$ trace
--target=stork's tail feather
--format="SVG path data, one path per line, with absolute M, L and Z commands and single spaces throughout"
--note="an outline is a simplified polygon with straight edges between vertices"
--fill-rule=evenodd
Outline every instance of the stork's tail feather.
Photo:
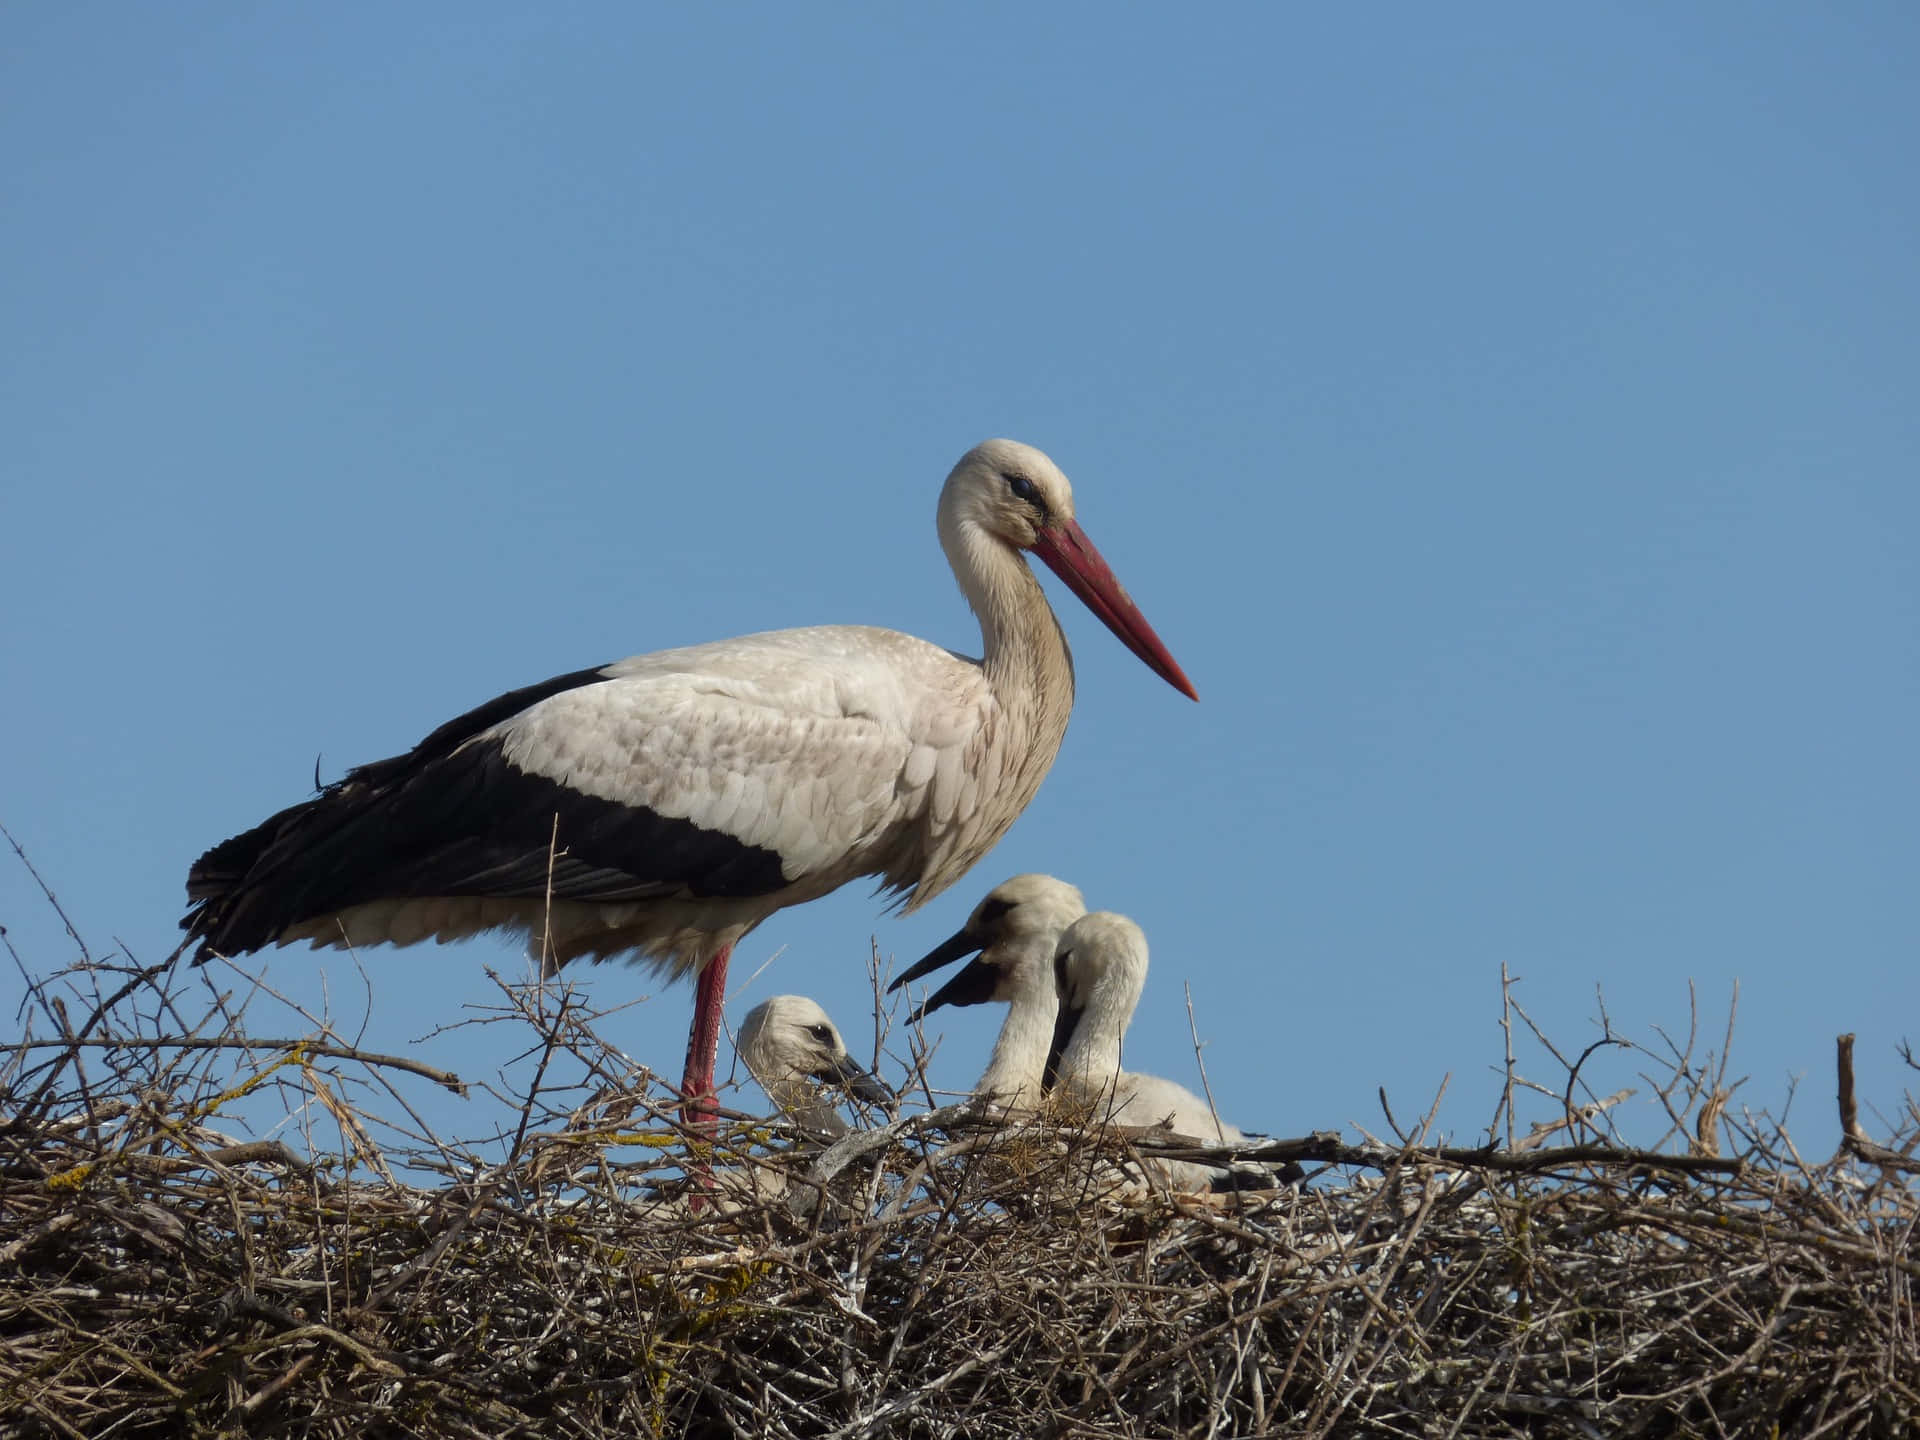
M 268 833 L 274 821 L 227 839 L 207 851 L 190 867 L 186 885 L 188 898 L 203 905 L 227 895 L 249 872 L 272 841 L 273 835 Z M 183 928 L 194 928 L 183 920 Z
M 259 886 L 248 884 L 261 860 L 281 836 L 301 822 L 324 800 L 324 796 L 283 811 L 256 827 L 228 839 L 206 851 L 190 868 L 185 888 L 191 905 L 179 923 L 193 949 L 193 962 L 200 965 L 217 954 L 240 954 L 272 943 L 287 921 L 275 925 L 264 920 Z

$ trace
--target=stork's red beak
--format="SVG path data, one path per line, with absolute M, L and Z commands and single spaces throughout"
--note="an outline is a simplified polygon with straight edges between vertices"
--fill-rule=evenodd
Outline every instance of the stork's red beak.
M 1069 520 L 1040 531 L 1031 549 L 1116 636 L 1152 670 L 1192 700 L 1199 699 L 1193 685 L 1126 592 L 1090 539 L 1075 521 Z

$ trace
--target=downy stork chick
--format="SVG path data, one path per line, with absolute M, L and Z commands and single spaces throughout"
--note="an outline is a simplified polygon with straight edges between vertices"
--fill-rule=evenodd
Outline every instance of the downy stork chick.
M 781 630 L 634 657 L 513 691 L 440 727 L 407 754 L 359 767 L 320 793 L 208 851 L 190 868 L 185 929 L 197 962 L 305 940 L 322 947 L 453 940 L 496 928 L 525 933 L 544 966 L 627 954 L 675 975 L 698 975 L 683 1091 L 692 1120 L 708 1116 L 728 957 L 740 938 L 780 909 L 820 897 L 859 877 L 874 876 L 911 911 L 952 885 L 997 842 L 1033 797 L 1058 752 L 1073 701 L 1073 669 L 1063 632 L 1022 552 L 1033 552 L 1153 671 L 1190 698 L 1193 687 L 1077 523 L 1072 487 L 1046 454 L 1010 440 L 988 440 L 962 456 L 943 485 L 936 514 L 941 545 L 983 634 L 978 661 L 909 635 L 860 625 Z
M 852 1058 L 838 1030 L 821 1006 L 805 995 L 775 995 L 749 1011 L 738 1031 L 736 1047 L 739 1057 L 773 1104 L 812 1140 L 831 1140 L 850 1129 L 838 1112 L 834 1089 L 871 1103 L 884 1104 L 893 1096 L 874 1076 Z
M 1245 1132 L 1219 1120 L 1207 1102 L 1171 1080 L 1121 1069 L 1121 1044 L 1144 988 L 1148 965 L 1148 945 L 1138 924 L 1114 912 L 1092 912 L 1074 922 L 1060 935 L 1054 964 L 1059 1003 L 1049 1067 L 1054 1077 L 1052 1093 L 1065 1108 L 1126 1126 L 1157 1127 L 1213 1146 L 1246 1142 Z M 1220 1168 L 1172 1160 L 1154 1160 L 1152 1165 L 1176 1191 L 1205 1190 L 1232 1174 Z
M 986 1070 L 975 1087 L 976 1095 L 1000 1106 L 1034 1108 L 1041 1100 L 1057 1010 L 1054 956 L 1060 933 L 1087 911 L 1080 890 L 1045 873 L 1015 875 L 987 893 L 960 930 L 893 981 L 893 990 L 977 951 L 978 955 L 910 1014 L 910 1024 L 945 1006 L 1005 1003 L 1009 1008 Z

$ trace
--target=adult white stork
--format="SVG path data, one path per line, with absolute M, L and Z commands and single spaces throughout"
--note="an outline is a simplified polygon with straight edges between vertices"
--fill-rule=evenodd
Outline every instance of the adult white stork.
M 1063 633 L 1021 551 L 1033 551 L 1148 666 L 1191 699 L 1196 691 L 1079 526 L 1068 480 L 1044 453 L 1008 440 L 989 440 L 965 454 L 946 479 L 937 508 L 940 542 L 982 630 L 983 657 L 975 661 L 901 633 L 856 625 L 786 630 L 644 655 L 515 690 L 440 727 L 407 754 L 359 767 L 314 797 L 211 849 L 190 868 L 185 928 L 199 960 L 308 939 L 317 947 L 450 940 L 497 928 L 524 931 L 545 965 L 626 953 L 673 974 L 699 974 L 682 1094 L 694 1120 L 708 1115 L 728 955 L 738 939 L 773 913 L 872 874 L 911 911 L 954 883 L 1000 838 L 1035 794 L 1062 741 L 1073 697 L 1073 668 Z
M 963 928 L 898 977 L 889 988 L 893 990 L 977 951 L 978 955 L 913 1011 L 910 1024 L 945 1006 L 1005 1003 L 1009 1008 L 986 1069 L 975 1087 L 976 1095 L 1009 1107 L 1035 1108 L 1052 1078 L 1046 1071 L 1058 1014 L 1055 957 L 1059 935 L 1087 911 L 1080 890 L 1051 876 L 1036 873 L 1015 876 L 995 887 L 974 909 Z

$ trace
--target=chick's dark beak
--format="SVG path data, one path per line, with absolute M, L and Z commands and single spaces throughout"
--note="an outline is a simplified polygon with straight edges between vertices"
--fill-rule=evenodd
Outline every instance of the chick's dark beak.
M 1000 977 L 999 970 L 982 955 L 963 968 L 910 1015 L 907 1022 L 911 1025 L 919 1023 L 925 1015 L 944 1006 L 967 1006 L 992 1002 Z
M 989 1001 L 998 978 L 993 968 L 977 960 L 951 979 L 908 1016 L 908 1025 L 918 1024 L 928 1014 L 947 1005 L 972 1005 Z M 983 949 L 986 942 L 974 934 L 970 926 L 955 934 L 902 973 L 889 987 L 890 991 Z
M 898 976 L 888 988 L 890 992 L 984 948 L 982 941 L 973 937 L 968 929 L 963 928 Z
M 872 1104 L 886 1104 L 895 1097 L 872 1073 L 848 1057 L 830 1062 L 815 1073 L 815 1078 L 844 1088 L 854 1097 Z

